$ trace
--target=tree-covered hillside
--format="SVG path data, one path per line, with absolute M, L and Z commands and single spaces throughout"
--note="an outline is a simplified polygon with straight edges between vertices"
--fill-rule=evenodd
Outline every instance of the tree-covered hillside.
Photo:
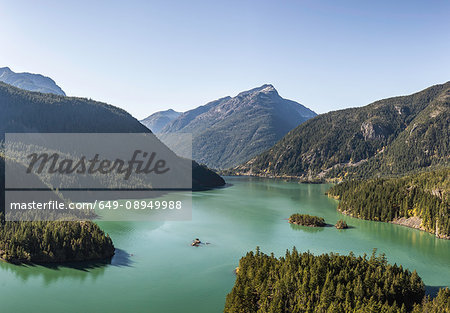
M 365 180 L 356 180 L 343 182 L 334 186 L 327 193 L 340 200 L 337 210 L 356 217 L 370 220 L 383 221 L 393 221 L 408 225 L 408 218 L 411 223 L 410 226 L 422 229 L 443 238 L 450 238 L 450 203 L 449 199 L 450 187 L 450 168 L 437 170 L 398 178 L 381 178 Z
M 23 90 L 0 82 L 0 133 L 11 132 L 61 132 L 76 133 L 101 132 L 112 133 L 117 132 L 142 133 L 149 132 L 147 128 L 125 111 L 119 108 L 103 103 L 83 98 L 68 97 L 51 94 L 45 94 Z
M 396 97 L 378 101 L 363 107 L 335 111 L 320 115 L 302 124 L 290 132 L 272 148 L 242 165 L 230 171 L 235 174 L 247 174 L 271 176 L 294 176 L 309 180 L 375 177 L 379 175 L 397 175 L 439 165 L 450 165 L 450 82 L 440 85 L 436 85 L 409 96 Z
M 82 98 L 70 97 L 26 91 L 0 82 L 0 143 L 5 133 L 23 132 L 76 133 L 146 133 L 150 132 L 146 127 L 124 110 L 104 103 Z M 199 189 L 225 185 L 223 179 L 213 172 L 205 168 L 200 169 L 197 163 L 193 161 L 193 189 Z
M 224 312 L 242 313 L 261 312 L 275 312 L 279 313 L 288 312 L 340 312 L 344 313 L 355 312 L 411 312 L 415 305 L 422 302 L 425 292 L 423 282 L 416 272 L 411 272 L 401 266 L 389 264 L 383 255 L 376 256 L 375 251 L 370 258 L 365 257 L 356 257 L 352 254 L 347 256 L 334 254 L 326 254 L 315 256 L 308 252 L 299 254 L 294 248 L 292 252 L 287 251 L 285 256 L 280 258 L 262 253 L 257 249 L 256 253 L 250 252 L 240 260 L 235 285 L 227 297 Z

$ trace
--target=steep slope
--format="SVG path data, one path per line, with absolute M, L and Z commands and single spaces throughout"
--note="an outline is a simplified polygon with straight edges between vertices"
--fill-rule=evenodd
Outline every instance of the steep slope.
M 290 132 L 272 148 L 244 164 L 233 169 L 232 173 L 277 176 L 293 176 L 311 180 L 330 178 L 338 179 L 355 177 L 360 178 L 372 177 L 380 175 L 400 175 L 423 168 L 439 165 L 449 165 L 450 146 L 449 142 L 450 98 L 450 82 L 440 85 L 436 85 L 409 96 L 396 97 L 378 101 L 363 107 L 336 111 L 320 115 L 302 124 Z
M 243 92 L 232 98 L 228 97 L 222 98 L 186 112 L 162 129 L 161 134 L 191 133 L 193 137 L 192 147 L 193 159 L 214 168 L 226 168 L 243 162 L 269 148 L 289 131 L 301 123 L 317 115 L 299 103 L 281 98 L 272 85 L 264 85 L 258 88 Z
M 182 113 L 171 109 L 164 111 L 160 111 L 155 113 L 140 121 L 140 122 L 148 128 L 154 133 L 158 133 L 159 132 L 167 125 L 174 120 L 179 117 Z
M 0 142 L 6 132 L 14 132 L 87 133 L 91 132 L 98 133 L 143 133 L 150 132 L 147 128 L 125 111 L 116 107 L 103 103 L 82 98 L 68 97 L 51 94 L 46 94 L 26 91 L 0 82 Z M 198 189 L 223 185 L 225 181 L 216 174 L 207 169 L 198 169 L 199 165 L 193 161 L 193 188 Z
M 3 67 L 5 68 L 0 68 L 0 82 L 3 82 L 25 90 L 46 93 L 51 93 L 59 95 L 65 95 L 64 91 L 50 78 L 39 74 L 25 73 L 16 73 L 11 70 L 7 67 Z

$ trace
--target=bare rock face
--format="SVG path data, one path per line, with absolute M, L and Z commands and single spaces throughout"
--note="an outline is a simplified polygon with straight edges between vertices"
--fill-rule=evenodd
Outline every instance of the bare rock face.
M 385 138 L 383 126 L 382 128 L 380 125 L 374 125 L 372 121 L 366 121 L 361 124 L 361 131 L 365 140 L 381 139 Z

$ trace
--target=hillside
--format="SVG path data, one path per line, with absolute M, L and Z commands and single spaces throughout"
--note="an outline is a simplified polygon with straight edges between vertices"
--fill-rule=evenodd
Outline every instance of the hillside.
M 177 118 L 182 114 L 181 112 L 177 112 L 171 109 L 164 111 L 160 111 L 155 113 L 140 121 L 140 122 L 148 128 L 154 133 L 159 133 L 164 127 Z
M 340 200 L 338 210 L 346 214 L 356 217 L 371 220 L 391 222 L 420 229 L 434 234 L 440 238 L 450 239 L 450 203 L 449 199 L 450 187 L 450 168 L 417 174 L 400 178 L 381 178 L 358 181 L 347 181 L 336 185 L 329 190 L 328 195 Z
M 450 105 L 450 82 L 433 86 L 413 95 L 396 97 L 378 101 L 363 107 L 335 111 L 320 115 L 302 124 L 290 132 L 269 150 L 230 171 L 235 174 L 273 176 L 293 176 L 308 180 L 313 180 L 374 177 L 380 175 L 398 175 L 438 165 L 449 165 L 450 147 L 449 139 Z
M 0 81 L 22 89 L 44 93 L 50 93 L 60 95 L 65 95 L 64 91 L 50 78 L 39 74 L 25 73 L 15 73 L 9 67 L 4 67 L 0 69 Z
M 289 131 L 301 123 L 315 116 L 314 112 L 296 102 L 281 98 L 273 85 L 264 85 L 258 88 L 239 93 L 236 97 L 227 97 L 219 99 L 184 113 L 161 130 L 161 137 L 164 142 L 164 134 L 172 134 L 187 133 L 192 134 L 192 154 L 193 159 L 210 167 L 217 168 L 226 168 L 237 165 L 264 151 L 272 146 Z
M 125 111 L 116 107 L 103 103 L 87 99 L 31 92 L 16 88 L 0 82 L 0 136 L 7 132 L 12 132 L 89 133 L 146 133 L 150 131 L 137 120 Z M 193 189 L 200 189 L 223 185 L 225 181 L 216 174 L 207 169 L 201 168 L 197 163 L 193 161 Z

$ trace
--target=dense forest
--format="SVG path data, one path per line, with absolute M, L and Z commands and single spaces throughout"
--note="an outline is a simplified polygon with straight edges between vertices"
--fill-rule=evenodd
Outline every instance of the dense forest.
M 0 212 L 0 257 L 5 260 L 12 263 L 29 262 L 57 262 L 80 261 L 102 259 L 112 257 L 114 253 L 114 247 L 111 239 L 94 223 L 89 221 L 83 222 L 17 222 L 5 221 Z
M 378 101 L 363 107 L 334 111 L 320 115 L 305 122 L 290 132 L 270 149 L 244 164 L 226 172 L 231 174 L 289 177 L 295 177 L 311 181 L 334 180 L 343 180 L 351 178 L 371 178 L 380 176 L 401 175 L 415 172 L 426 168 L 450 165 L 450 82 L 440 85 L 436 85 L 409 96 L 396 97 Z
M 370 258 L 365 256 L 356 257 L 351 253 L 347 257 L 336 254 L 326 254 L 315 256 L 309 252 L 300 253 L 294 248 L 292 252 L 287 251 L 284 257 L 276 258 L 273 254 L 269 256 L 261 252 L 257 248 L 256 252 L 250 252 L 240 260 L 235 285 L 227 297 L 224 312 L 236 313 L 267 312 L 340 312 L 344 313 L 353 312 L 421 312 L 449 312 L 434 310 L 435 308 L 448 306 L 448 289 L 440 291 L 438 297 L 432 301 L 428 298 L 424 298 L 424 284 L 416 272 L 411 272 L 401 266 L 389 264 L 384 255 L 376 255 L 375 250 Z
M 326 225 L 324 219 L 320 217 L 308 215 L 309 214 L 292 214 L 289 219 L 289 223 L 299 225 L 314 227 L 322 227 Z
M 364 219 L 379 221 L 397 221 L 401 218 L 419 217 L 420 225 L 415 226 L 443 238 L 450 238 L 450 203 L 449 199 L 450 185 L 450 167 L 438 170 L 406 176 L 401 178 L 381 178 L 365 180 L 356 180 L 348 181 L 335 185 L 328 191 L 329 195 L 340 200 L 338 210 L 352 216 Z
M 4 187 L 4 160 L 0 157 L 0 258 L 6 261 L 14 263 L 27 262 L 64 262 L 92 260 L 110 258 L 114 253 L 114 247 L 111 238 L 107 235 L 94 223 L 89 221 L 83 222 L 61 222 L 54 221 L 28 222 L 19 222 L 5 221 L 4 214 L 5 194 Z
M 446 288 L 441 288 L 438 293 L 436 297 L 432 299 L 428 296 L 424 298 L 421 304 L 414 307 L 413 313 L 450 313 L 450 289 Z

